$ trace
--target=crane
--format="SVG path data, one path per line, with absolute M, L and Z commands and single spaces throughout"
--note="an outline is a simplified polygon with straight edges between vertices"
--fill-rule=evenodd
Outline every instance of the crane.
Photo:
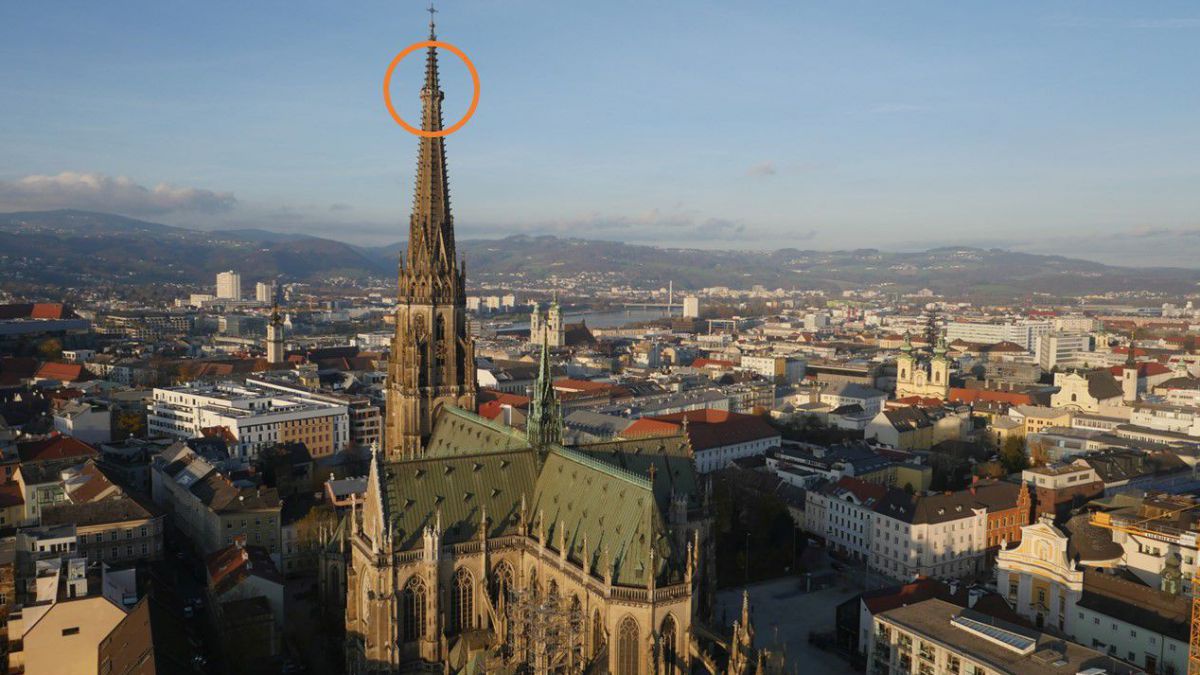
M 1194 562 L 1191 580 L 1191 592 L 1192 596 L 1190 618 L 1188 665 L 1187 675 L 1200 675 L 1200 559 L 1193 558 Z M 1113 523 L 1109 514 L 1102 512 L 1094 512 L 1090 521 L 1092 525 L 1115 531 L 1151 538 L 1155 538 L 1149 529 L 1141 527 L 1146 523 L 1172 516 L 1200 507 L 1200 501 L 1181 508 L 1171 510 L 1127 524 L 1120 525 Z

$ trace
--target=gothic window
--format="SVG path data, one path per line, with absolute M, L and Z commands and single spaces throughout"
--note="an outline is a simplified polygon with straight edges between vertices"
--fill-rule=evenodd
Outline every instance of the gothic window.
M 557 582 L 554 580 L 550 580 L 548 584 L 548 604 L 553 605 L 557 604 L 559 592 Z
M 668 674 L 676 672 L 676 663 L 678 658 L 677 651 L 677 629 L 673 617 L 669 614 L 663 621 L 660 631 L 661 637 L 661 650 L 664 668 L 663 670 Z
M 439 314 L 436 320 L 435 339 L 439 341 L 443 340 L 445 336 L 445 315 Z
M 530 596 L 534 599 L 540 598 L 540 590 L 538 584 L 537 574 L 536 569 L 531 569 L 529 575 L 529 584 L 528 589 Z
M 506 562 L 501 562 L 494 569 L 491 587 L 491 597 L 494 608 L 499 612 L 502 598 L 506 606 L 511 599 L 514 588 L 514 575 L 512 567 Z
M 618 628 L 616 658 L 616 675 L 639 675 L 640 671 L 639 667 L 641 654 L 639 648 L 639 631 L 636 621 L 631 617 L 626 616 L 620 623 Z
M 451 591 L 451 632 L 456 633 L 473 628 L 473 618 L 474 614 L 473 597 L 474 583 L 470 572 L 461 567 L 454 575 Z
M 408 581 L 402 593 L 402 636 L 404 642 L 413 642 L 423 637 L 425 633 L 426 589 L 424 582 L 420 577 L 413 576 Z

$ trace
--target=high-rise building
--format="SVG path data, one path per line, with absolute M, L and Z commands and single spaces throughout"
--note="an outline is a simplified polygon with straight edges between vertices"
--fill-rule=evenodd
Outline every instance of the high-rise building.
M 465 277 L 456 253 L 444 143 L 443 137 L 421 137 L 406 259 L 401 262 L 395 332 L 390 352 L 386 391 L 387 415 L 385 437 L 386 451 L 389 457 L 413 457 L 422 454 L 432 430 L 436 409 L 448 405 L 475 412 L 476 381 L 475 376 L 474 341 L 467 329 Z M 428 49 L 425 82 L 420 94 L 422 102 L 422 130 L 442 130 L 442 93 L 439 83 L 435 48 Z
M 683 303 L 683 318 L 699 318 L 700 314 L 700 302 L 698 296 L 685 296 Z
M 216 298 L 241 301 L 241 278 L 239 273 L 231 270 L 226 272 L 218 273 L 216 277 Z
M 255 288 L 256 302 L 269 303 L 274 301 L 275 297 L 275 286 L 273 283 L 265 282 L 258 282 Z

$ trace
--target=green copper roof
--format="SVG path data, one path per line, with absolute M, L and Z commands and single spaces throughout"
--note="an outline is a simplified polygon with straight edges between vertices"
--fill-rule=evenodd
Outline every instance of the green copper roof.
M 530 447 L 525 434 L 514 428 L 491 421 L 476 414 L 454 407 L 446 406 L 437 419 L 426 448 L 426 457 L 442 457 L 514 450 Z
M 489 520 L 489 537 L 517 534 L 522 496 L 526 496 L 531 535 L 536 536 L 540 517 L 547 545 L 556 550 L 564 539 L 569 558 L 581 564 L 585 555 L 584 542 L 594 575 L 602 577 L 605 548 L 615 584 L 644 585 L 650 574 L 650 548 L 655 549 L 654 575 L 660 579 L 665 572 L 679 572 L 685 563 L 683 553 L 676 551 L 663 521 L 671 493 L 694 494 L 696 484 L 695 471 L 683 441 L 676 437 L 645 438 L 597 444 L 574 450 L 553 444 L 543 452 L 529 447 L 523 433 L 449 406 L 437 418 L 426 456 L 385 464 L 382 478 L 385 512 L 391 517 L 397 551 L 420 548 L 424 528 L 441 520 L 445 545 L 475 540 L 484 508 Z M 654 464 L 656 475 L 652 488 L 649 467 Z
M 496 537 L 516 533 L 522 495 L 530 497 L 537 477 L 534 453 L 530 449 L 459 456 L 413 459 L 386 464 L 383 482 L 387 513 L 391 515 L 396 546 L 400 551 L 421 547 L 424 527 L 436 524 L 439 514 L 443 532 L 443 544 L 453 544 L 471 540 L 477 537 L 483 509 L 486 509 L 490 525 L 489 536 Z
M 547 544 L 557 549 L 564 540 L 569 558 L 581 563 L 585 553 L 591 560 L 592 568 L 602 577 L 605 548 L 613 568 L 613 582 L 624 585 L 641 585 L 646 583 L 651 572 L 649 551 L 653 547 L 656 553 L 653 574 L 660 577 L 672 555 L 672 548 L 648 479 L 579 452 L 555 447 L 547 456 L 537 483 L 533 505 L 533 518 L 544 518 Z M 587 552 L 583 547 L 586 538 Z

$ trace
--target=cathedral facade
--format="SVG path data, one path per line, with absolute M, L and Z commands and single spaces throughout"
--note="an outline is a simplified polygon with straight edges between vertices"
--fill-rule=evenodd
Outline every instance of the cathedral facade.
M 322 600 L 343 607 L 347 673 L 460 672 L 612 673 L 629 675 L 706 672 L 754 672 L 764 653 L 753 651 L 748 605 L 733 635 L 723 642 L 696 628 L 711 617 L 715 575 L 708 490 L 701 481 L 685 434 L 564 447 L 562 413 L 550 377 L 550 336 L 542 335 L 541 363 L 526 430 L 511 428 L 475 415 L 474 347 L 466 324 L 464 274 L 455 254 L 442 138 L 422 138 L 408 253 L 400 269 L 399 304 L 388 372 L 385 447 L 374 449 L 364 498 L 356 500 L 322 553 Z M 422 97 L 424 130 L 442 129 L 436 50 L 429 48 Z

